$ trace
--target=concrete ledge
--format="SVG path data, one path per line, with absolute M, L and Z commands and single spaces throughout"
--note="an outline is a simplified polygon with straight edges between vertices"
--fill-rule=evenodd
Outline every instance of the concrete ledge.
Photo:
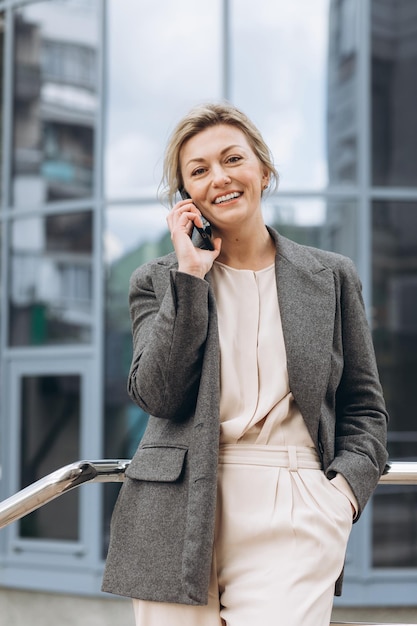
M 378 626 L 379 624 L 400 626 L 417 624 L 417 605 L 414 607 L 362 607 L 348 608 L 338 607 L 333 609 L 332 618 L 332 626 L 337 626 L 348 623 L 353 624 L 361 624 L 361 626 L 376 625 Z
M 95 598 L 61 594 L 46 593 L 0 588 L 0 626 L 58 626 L 105 626 L 134 626 L 134 618 L 130 600 L 121 598 L 109 598 L 105 596 Z M 348 623 L 366 625 L 392 624 L 396 626 L 404 626 L 417 623 L 417 606 L 404 608 L 334 608 L 332 616 L 332 626 L 344 626 Z
M 134 626 L 134 618 L 131 601 L 121 598 L 109 599 L 105 597 L 91 598 L 60 594 L 52 594 L 0 588 L 0 626 L 7 626 L 58 626 Z

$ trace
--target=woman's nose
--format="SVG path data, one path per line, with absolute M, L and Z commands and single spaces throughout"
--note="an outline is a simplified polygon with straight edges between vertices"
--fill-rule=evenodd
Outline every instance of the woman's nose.
M 213 169 L 213 177 L 212 182 L 214 186 L 223 186 L 231 182 L 231 179 L 227 172 L 221 167 L 220 166 Z

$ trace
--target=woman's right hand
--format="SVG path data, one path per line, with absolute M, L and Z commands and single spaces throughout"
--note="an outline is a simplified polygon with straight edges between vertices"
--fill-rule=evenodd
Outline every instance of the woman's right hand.
M 201 214 L 196 206 L 191 200 L 187 199 L 177 203 L 170 212 L 167 218 L 168 225 L 171 233 L 171 237 L 177 257 L 179 266 L 179 271 L 193 275 L 200 278 L 204 278 L 211 268 L 214 261 L 220 253 L 221 245 L 221 238 L 213 239 L 214 251 L 196 247 L 192 241 L 191 238 L 195 222 L 199 227 L 203 225 L 201 219 Z

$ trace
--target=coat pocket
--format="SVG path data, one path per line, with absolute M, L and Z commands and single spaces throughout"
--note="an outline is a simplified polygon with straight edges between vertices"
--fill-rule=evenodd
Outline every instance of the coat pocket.
M 126 477 L 136 480 L 159 482 L 174 482 L 179 479 L 182 473 L 185 461 L 187 451 L 187 447 L 171 446 L 155 446 L 147 444 L 145 447 L 139 447 L 126 471 Z

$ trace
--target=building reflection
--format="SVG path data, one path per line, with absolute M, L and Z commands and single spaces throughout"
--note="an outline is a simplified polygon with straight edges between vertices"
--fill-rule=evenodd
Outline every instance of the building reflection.
M 98 57 L 95 15 L 91 12 L 83 13 L 81 22 L 79 13 L 43 3 L 42 5 L 16 11 L 14 19 L 15 41 L 15 76 L 14 99 L 15 114 L 14 131 L 13 203 L 22 207 L 36 206 L 50 201 L 90 197 L 93 192 L 93 153 L 97 106 L 97 67 Z
M 329 186 L 355 183 L 357 180 L 358 152 L 358 105 L 357 94 L 358 68 L 358 39 L 357 35 L 358 17 L 356 0 L 331 0 L 329 8 L 329 38 L 327 68 L 327 149 L 329 180 Z
M 391 459 L 416 460 L 417 431 L 413 412 L 417 359 L 417 202 L 392 198 L 374 200 L 372 207 L 372 266 L 373 288 L 372 301 L 374 341 L 381 378 L 390 415 L 389 441 Z M 417 186 L 417 111 L 415 105 L 417 93 L 417 4 L 411 0 L 399 2 L 374 0 L 372 4 L 371 22 L 372 26 L 371 54 L 372 70 L 371 94 L 372 112 L 372 181 L 374 185 L 388 188 Z M 379 488 L 374 498 L 373 517 L 373 567 L 417 568 L 417 552 L 416 533 L 417 489 L 408 487 Z
M 417 186 L 417 110 L 415 106 L 417 95 L 417 3 L 413 0 L 402 0 L 398 3 L 394 0 L 373 0 L 371 4 L 371 50 L 372 74 L 371 78 L 372 150 L 372 181 L 375 186 Z
M 98 52 L 97 45 L 97 17 L 94 10 L 95 2 L 87 2 L 83 11 L 74 11 L 69 3 L 44 3 L 30 6 L 14 12 L 14 111 L 12 201 L 17 219 L 12 223 L 11 254 L 12 258 L 10 290 L 10 345 L 38 345 L 56 343 L 90 342 L 92 319 L 92 251 L 93 224 L 91 211 L 20 218 L 19 213 L 57 201 L 91 198 L 94 190 L 94 172 L 93 151 L 98 108 L 97 75 Z

